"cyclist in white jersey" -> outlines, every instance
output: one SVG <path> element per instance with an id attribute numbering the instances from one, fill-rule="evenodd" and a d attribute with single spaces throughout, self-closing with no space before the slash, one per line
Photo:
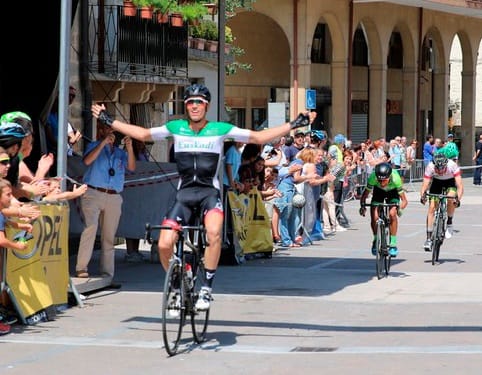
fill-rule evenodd
<path id="1" fill-rule="evenodd" d="M 444 153 L 439 151 L 434 155 L 433 159 L 427 166 L 424 173 L 424 177 L 420 193 L 421 197 L 420 200 L 423 205 L 428 200 L 426 195 L 427 191 L 432 194 L 441 194 L 443 189 L 446 188 L 446 194 L 457 198 L 456 200 L 448 199 L 447 204 L 447 214 L 448 218 L 447 223 L 446 238 L 451 238 L 453 233 L 453 219 L 455 208 L 460 206 L 460 201 L 463 194 L 463 185 L 461 171 L 457 163 L 447 157 Z M 426 224 L 426 230 L 427 238 L 424 244 L 425 251 L 430 251 L 431 247 L 431 239 L 435 209 L 438 207 L 438 202 L 435 198 L 431 198 L 427 215 Z"/>
<path id="2" fill-rule="evenodd" d="M 179 218 L 182 226 L 189 223 L 196 209 L 199 209 L 203 216 L 208 245 L 205 252 L 205 271 L 204 284 L 196 304 L 197 310 L 206 310 L 210 307 L 212 284 L 221 253 L 221 243 L 224 214 L 218 178 L 222 161 L 224 140 L 232 140 L 245 143 L 264 144 L 287 134 L 293 129 L 310 125 L 316 117 L 316 112 L 307 112 L 299 115 L 294 121 L 259 131 L 240 128 L 226 122 L 210 122 L 206 118 L 212 96 L 206 86 L 196 83 L 186 88 L 184 97 L 187 119 L 169 121 L 163 126 L 149 128 L 128 124 L 112 118 L 106 111 L 104 105 L 93 104 L 92 109 L 93 116 L 113 129 L 140 141 L 149 142 L 170 138 L 174 140 L 175 158 L 180 179 L 176 199 L 164 218 L 162 225 L 168 225 L 174 228 L 179 226 Z M 176 230 L 161 230 L 158 243 L 160 259 L 163 267 L 167 271 L 177 237 Z"/>

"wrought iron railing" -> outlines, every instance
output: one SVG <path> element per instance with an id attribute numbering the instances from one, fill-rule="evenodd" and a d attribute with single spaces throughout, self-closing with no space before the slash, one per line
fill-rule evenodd
<path id="1" fill-rule="evenodd" d="M 88 28 L 89 32 L 89 65 L 91 73 L 100 73 L 118 80 L 133 80 L 137 81 L 174 83 L 186 80 L 188 76 L 188 49 L 187 26 L 179 27 L 174 27 L 167 23 L 159 23 L 155 17 L 151 19 L 143 19 L 138 15 L 131 17 L 123 16 L 123 6 L 108 6 L 100 7 L 96 5 L 91 5 L 89 12 Z"/>

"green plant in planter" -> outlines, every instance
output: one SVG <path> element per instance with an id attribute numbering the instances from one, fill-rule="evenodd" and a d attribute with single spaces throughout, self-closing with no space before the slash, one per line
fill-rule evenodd
<path id="1" fill-rule="evenodd" d="M 203 16 L 208 14 L 208 9 L 201 3 L 194 2 L 192 3 L 188 3 L 179 5 L 178 10 L 182 15 L 184 21 L 190 24 L 196 23 L 196 21 L 201 20 Z"/>
<path id="2" fill-rule="evenodd" d="M 155 11 L 162 14 L 166 14 L 171 10 L 176 7 L 177 7 L 177 1 L 175 0 L 148 0 L 152 6 L 154 10 Z"/>
<path id="3" fill-rule="evenodd" d="M 152 4 L 152 0 L 132 0 L 133 3 L 138 7 L 150 7 Z"/>
<path id="4" fill-rule="evenodd" d="M 206 41 L 207 40 L 211 40 L 216 41 L 219 39 L 218 36 L 218 27 L 216 22 L 211 20 L 203 20 L 202 19 L 201 24 L 203 24 L 203 29 Z"/>
<path id="5" fill-rule="evenodd" d="M 228 26 L 225 26 L 225 43 L 231 44 L 233 43 L 235 38 L 234 37 L 232 33 L 232 29 Z"/>

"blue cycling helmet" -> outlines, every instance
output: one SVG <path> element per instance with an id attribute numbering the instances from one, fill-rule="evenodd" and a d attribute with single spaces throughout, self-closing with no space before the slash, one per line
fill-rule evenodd
<path id="1" fill-rule="evenodd" d="M 203 98 L 209 103 L 211 100 L 211 94 L 208 88 L 202 84 L 194 84 L 192 85 L 187 87 L 185 90 L 183 98 L 184 101 L 192 97 L 199 97 Z"/>
<path id="2" fill-rule="evenodd" d="M 338 135 L 335 135 L 334 139 L 334 143 L 337 144 L 345 144 L 346 139 L 344 135 L 340 134 L 336 134 Z"/>
<path id="3" fill-rule="evenodd" d="M 13 145 L 18 144 L 20 145 L 23 139 L 26 135 L 24 128 L 20 125 L 16 123 L 2 123 L 0 127 L 0 147 L 7 148 Z"/>
<path id="4" fill-rule="evenodd" d="M 316 142 L 320 142 L 326 139 L 326 135 L 323 131 L 319 130 L 312 130 L 312 140 Z"/>

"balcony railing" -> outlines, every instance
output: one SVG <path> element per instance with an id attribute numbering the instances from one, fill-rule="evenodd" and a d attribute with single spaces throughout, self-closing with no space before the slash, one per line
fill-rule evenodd
<path id="1" fill-rule="evenodd" d="M 466 2 L 469 7 L 482 9 L 482 0 L 466 0 Z"/>
<path id="2" fill-rule="evenodd" d="M 188 49 L 187 26 L 179 27 L 173 27 L 168 23 L 164 24 L 158 23 L 154 16 L 152 19 L 142 19 L 139 15 L 131 17 L 123 16 L 123 6 L 108 6 L 100 7 L 96 5 L 90 6 L 88 26 L 89 32 L 89 66 L 91 72 L 105 75 L 117 80 L 127 80 L 166 83 L 184 83 L 188 76 Z"/>

